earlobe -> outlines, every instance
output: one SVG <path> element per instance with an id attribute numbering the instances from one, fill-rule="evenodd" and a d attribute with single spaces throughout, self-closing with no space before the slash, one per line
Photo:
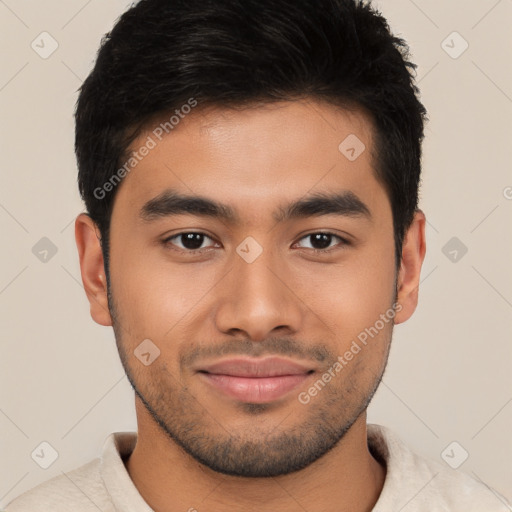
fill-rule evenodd
<path id="1" fill-rule="evenodd" d="M 416 210 L 413 221 L 405 236 L 402 251 L 402 259 L 397 280 L 397 302 L 400 306 L 395 317 L 395 325 L 404 322 L 410 318 L 414 312 L 417 306 L 421 270 L 426 251 L 425 230 L 425 225 L 426 219 L 424 213 L 420 210 Z"/>
<path id="2" fill-rule="evenodd" d="M 90 312 L 94 321 L 103 326 L 111 326 L 112 322 L 108 306 L 107 284 L 106 282 L 103 255 L 101 247 L 100 234 L 97 226 L 88 214 L 82 213 L 76 218 L 75 225 L 75 236 L 79 257 L 82 280 L 86 294 L 90 304 Z"/>

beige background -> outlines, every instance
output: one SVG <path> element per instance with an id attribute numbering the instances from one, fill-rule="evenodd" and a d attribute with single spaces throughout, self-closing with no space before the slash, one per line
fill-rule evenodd
<path id="1" fill-rule="evenodd" d="M 444 463 L 440 453 L 455 440 L 458 444 L 448 450 L 452 461 L 470 454 L 460 468 L 512 499 L 512 269 L 512 123 L 512 46 L 511 42 L 512 0 L 447 1 L 439 0 L 384 0 L 378 3 L 395 32 L 409 40 L 414 60 L 419 64 L 418 79 L 431 120 L 427 127 L 421 205 L 428 218 L 428 247 L 418 310 L 409 322 L 396 328 L 389 366 L 369 413 L 369 420 L 392 427 L 418 453 Z M 0 278 L 1 346 L 0 369 L 0 507 L 33 485 L 88 461 L 99 454 L 104 439 L 109 432 L 136 429 L 132 392 L 118 359 L 111 328 L 100 327 L 91 320 L 81 283 L 72 221 L 83 208 L 77 191 L 72 116 L 77 89 L 90 70 L 101 37 L 129 3 L 125 0 L 76 0 L 70 1 L 0 0 L 3 58 L 0 72 L 1 140 L 0 223 L 2 239 Z M 44 440 L 58 452 L 58 459 L 45 471 L 30 456 Z M 51 240 L 58 252 L 43 263 L 31 250 L 43 236 Z M 52 47 L 48 36 L 37 37 L 45 30 L 59 43 L 56 51 L 45 60 L 30 47 L 44 37 L 46 51 Z M 447 243 L 454 236 L 468 249 L 465 255 Z"/>

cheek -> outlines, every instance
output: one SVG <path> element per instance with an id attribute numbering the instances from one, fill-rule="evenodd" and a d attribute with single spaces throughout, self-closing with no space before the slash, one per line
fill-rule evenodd
<path id="1" fill-rule="evenodd" d="M 382 258 L 378 259 L 372 250 L 366 254 L 362 253 L 356 258 L 347 259 L 346 263 L 334 266 L 317 266 L 309 288 L 303 288 L 302 293 L 311 309 L 322 317 L 340 343 L 344 343 L 356 337 L 361 332 L 375 324 L 381 314 L 385 314 L 392 305 L 394 294 L 394 263 L 389 257 L 387 262 Z"/>
<path id="2" fill-rule="evenodd" d="M 120 318 L 129 328 L 133 338 L 147 337 L 162 340 L 176 325 L 188 322 L 195 309 L 200 308 L 201 301 L 205 299 L 209 292 L 214 289 L 216 283 L 222 275 L 211 266 L 191 265 L 178 265 L 172 264 L 160 255 L 157 259 L 154 250 L 138 254 L 134 257 L 127 251 L 122 254 L 113 254 L 112 261 L 111 281 L 115 301 Z"/>

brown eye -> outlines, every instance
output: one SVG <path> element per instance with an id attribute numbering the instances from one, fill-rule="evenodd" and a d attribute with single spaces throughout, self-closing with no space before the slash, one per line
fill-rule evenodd
<path id="1" fill-rule="evenodd" d="M 317 233 L 312 233 L 305 236 L 300 240 L 305 240 L 309 241 L 309 246 L 303 246 L 301 247 L 311 249 L 319 252 L 326 252 L 337 245 L 349 245 L 348 241 L 338 235 L 332 233 L 324 232 L 319 232 Z M 339 243 L 332 245 L 336 241 Z"/>
<path id="2" fill-rule="evenodd" d="M 203 233 L 195 232 L 184 232 L 172 236 L 163 241 L 165 245 L 171 244 L 176 246 L 180 250 L 191 252 L 206 248 L 202 246 L 207 240 L 213 241 L 210 237 Z"/>

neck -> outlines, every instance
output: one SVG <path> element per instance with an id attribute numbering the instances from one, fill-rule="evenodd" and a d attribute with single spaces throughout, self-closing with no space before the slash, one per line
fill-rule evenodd
<path id="1" fill-rule="evenodd" d="M 143 498 L 155 512 L 171 512 L 197 509 L 212 512 L 226 512 L 233 509 L 290 512 L 302 509 L 311 512 L 370 512 L 375 504 L 383 487 L 386 469 L 369 453 L 367 442 L 366 413 L 362 414 L 338 444 L 329 452 L 309 466 L 297 472 L 272 478 L 248 478 L 225 475 L 211 470 L 188 455 L 157 426 L 137 397 L 138 438 L 135 449 L 125 464 L 131 478 Z"/>

